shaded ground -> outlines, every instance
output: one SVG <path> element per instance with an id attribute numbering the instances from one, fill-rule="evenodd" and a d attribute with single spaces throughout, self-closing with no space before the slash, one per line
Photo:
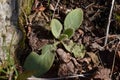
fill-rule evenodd
<path id="1" fill-rule="evenodd" d="M 23 55 L 21 55 L 21 61 L 22 65 L 24 61 L 23 59 L 27 56 L 29 52 L 34 51 L 38 53 L 40 53 L 39 48 L 46 44 L 54 43 L 53 42 L 54 38 L 50 31 L 50 27 L 49 26 L 50 22 L 53 17 L 58 19 L 63 23 L 65 17 L 70 10 L 77 8 L 82 8 L 84 12 L 84 20 L 80 28 L 76 31 L 74 35 L 71 39 L 75 42 L 80 44 L 84 44 L 84 45 L 86 49 L 86 54 L 84 58 L 82 59 L 77 59 L 65 51 L 63 47 L 58 47 L 57 51 L 58 55 L 52 67 L 43 77 L 49 77 L 53 78 L 54 77 L 58 77 L 69 76 L 75 74 L 83 74 L 85 75 L 79 78 L 77 77 L 73 79 L 76 80 L 80 80 L 78 79 L 87 80 L 93 79 L 96 80 L 110 80 L 111 78 L 114 80 L 119 80 L 120 76 L 120 49 L 120 35 L 119 37 L 120 29 L 120 18 L 117 17 L 120 16 L 120 1 L 116 0 L 115 5 L 113 12 L 113 17 L 112 15 L 110 30 L 110 34 L 108 38 L 108 43 L 105 47 L 104 45 L 106 30 L 107 23 L 108 21 L 109 13 L 111 5 L 112 0 L 62 0 L 59 2 L 56 0 L 50 0 L 50 2 L 47 0 L 40 0 L 34 4 L 33 9 L 33 10 L 30 16 L 30 20 L 31 24 L 27 25 L 26 30 L 27 35 L 26 44 L 27 45 L 26 50 L 25 50 Z M 72 58 L 67 62 L 63 62 L 67 59 L 65 58 L 60 59 L 62 58 L 59 55 L 59 53 L 65 53 L 67 58 Z M 59 3 L 57 8 L 55 8 L 55 7 L 57 3 Z"/>

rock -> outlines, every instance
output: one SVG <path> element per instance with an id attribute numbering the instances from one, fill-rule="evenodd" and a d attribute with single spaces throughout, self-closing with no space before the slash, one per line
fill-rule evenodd
<path id="1" fill-rule="evenodd" d="M 18 17 L 18 10 L 17 1 L 19 0 L 0 0 L 0 61 L 4 62 L 3 61 L 7 59 L 7 56 L 8 54 L 13 55 L 15 50 L 15 48 L 17 45 L 20 39 L 22 34 L 21 34 L 20 30 L 19 30 L 17 25 Z M 1 65 L 1 62 L 0 63 Z"/>

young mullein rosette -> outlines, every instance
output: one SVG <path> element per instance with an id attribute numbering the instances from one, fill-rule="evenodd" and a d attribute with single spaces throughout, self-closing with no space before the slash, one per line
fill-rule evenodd
<path id="1" fill-rule="evenodd" d="M 17 22 L 18 18 L 17 17 L 17 12 L 18 14 L 17 9 L 18 7 L 16 5 L 16 1 L 19 1 L 17 0 L 0 0 L 0 64 L 5 60 L 6 60 L 8 55 L 10 56 L 11 54 L 12 56 L 15 50 L 15 47 L 19 41 L 20 40 L 20 36 L 21 34 L 17 27 Z"/>

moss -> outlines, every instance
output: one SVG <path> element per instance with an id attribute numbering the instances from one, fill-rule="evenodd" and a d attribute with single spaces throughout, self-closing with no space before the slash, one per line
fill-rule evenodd
<path id="1" fill-rule="evenodd" d="M 23 34 L 23 37 L 21 41 L 20 40 L 20 45 L 23 49 L 25 47 L 26 33 L 25 28 L 26 22 L 27 24 L 26 20 L 26 16 L 29 16 L 31 13 L 32 8 L 34 1 L 35 0 L 21 0 L 17 3 L 20 5 L 19 8 L 19 13 L 18 20 L 19 18 L 18 23 L 18 25 Z"/>
<path id="2" fill-rule="evenodd" d="M 115 13 L 117 14 L 115 14 L 115 19 L 120 22 L 120 14 Z"/>

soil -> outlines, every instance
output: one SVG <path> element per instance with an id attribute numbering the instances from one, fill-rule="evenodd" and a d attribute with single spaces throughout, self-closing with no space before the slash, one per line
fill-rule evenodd
<path id="1" fill-rule="evenodd" d="M 77 43 L 82 44 L 85 46 L 86 52 L 85 57 L 81 59 L 76 58 L 68 53 L 67 53 L 63 47 L 59 47 L 56 51 L 59 57 L 55 60 L 53 65 L 51 69 L 45 74 L 41 77 L 50 78 L 52 78 L 70 76 L 74 74 L 81 74 L 85 75 L 81 77 L 76 77 L 71 79 L 70 77 L 70 80 L 119 80 L 120 76 L 120 48 L 120 35 L 119 37 L 120 29 L 120 20 L 116 18 L 116 14 L 117 16 L 119 15 L 120 17 L 120 0 L 116 0 L 114 6 L 111 22 L 109 34 L 108 41 L 107 45 L 104 46 L 105 39 L 106 33 L 106 28 L 108 21 L 112 0 L 61 0 L 58 2 L 59 0 L 50 0 L 50 2 L 47 0 L 34 0 L 37 1 L 33 4 L 33 8 L 31 12 L 30 19 L 30 25 L 27 25 L 26 30 L 26 35 L 27 33 L 26 40 L 26 48 L 23 52 L 25 53 L 20 56 L 20 60 L 21 64 L 23 64 L 26 57 L 31 51 L 36 51 L 34 52 L 40 53 L 40 52 L 39 48 L 45 45 L 46 44 L 50 44 L 54 42 L 54 37 L 51 32 L 50 29 L 49 25 L 52 18 L 57 18 L 62 24 L 64 20 L 67 13 L 73 9 L 77 8 L 81 8 L 84 12 L 84 20 L 82 24 L 78 30 L 77 29 L 74 35 L 71 39 L 72 40 Z M 60 53 L 64 53 L 66 57 L 63 58 L 58 54 L 62 54 Z M 56 9 L 55 7 L 57 3 L 58 3 L 58 5 Z M 69 79 L 65 79 L 65 80 L 69 80 Z"/>

